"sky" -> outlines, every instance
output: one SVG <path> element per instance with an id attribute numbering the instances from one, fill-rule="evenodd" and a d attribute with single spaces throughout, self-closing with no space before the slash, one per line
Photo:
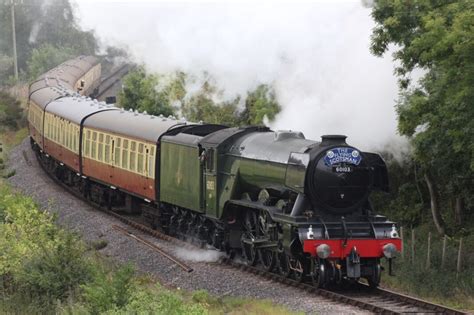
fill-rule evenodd
<path id="1" fill-rule="evenodd" d="M 365 150 L 380 150 L 387 146 L 395 153 L 405 147 L 405 141 L 397 135 L 395 105 L 398 94 L 397 82 L 393 73 L 394 65 L 390 53 L 381 59 L 370 54 L 370 36 L 374 23 L 370 16 L 370 8 L 365 7 L 361 1 L 303 1 L 299 2 L 269 1 L 226 1 L 212 2 L 190 1 L 185 2 L 81 0 L 76 2 L 76 13 L 84 30 L 93 30 L 104 45 L 113 45 L 129 48 L 134 61 L 145 64 L 149 71 L 160 73 L 170 73 L 177 70 L 198 76 L 205 71 L 214 77 L 219 87 L 225 91 L 224 97 L 231 99 L 237 95 L 244 95 L 261 83 L 271 84 L 275 88 L 277 99 L 284 109 L 270 125 L 273 130 L 301 130 L 307 137 L 318 141 L 323 134 L 346 134 L 349 143 Z"/>

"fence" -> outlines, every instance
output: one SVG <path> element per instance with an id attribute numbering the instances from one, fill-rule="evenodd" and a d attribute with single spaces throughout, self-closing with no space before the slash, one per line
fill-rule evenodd
<path id="1" fill-rule="evenodd" d="M 456 270 L 457 274 L 461 273 L 467 264 L 463 261 L 466 257 L 465 249 L 463 245 L 463 238 L 453 238 L 446 235 L 442 237 L 437 234 L 430 232 L 426 235 L 418 235 L 418 231 L 411 229 L 407 230 L 401 226 L 400 231 L 403 246 L 400 254 L 401 258 L 404 263 L 408 262 L 413 265 L 419 264 L 423 264 L 425 269 L 438 268 L 442 270 Z"/>

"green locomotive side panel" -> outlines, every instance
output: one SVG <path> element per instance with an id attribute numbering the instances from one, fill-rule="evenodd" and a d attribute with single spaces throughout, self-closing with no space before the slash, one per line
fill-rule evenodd
<path id="1" fill-rule="evenodd" d="M 231 155 L 221 155 L 222 167 L 219 173 L 219 179 L 220 185 L 218 191 L 218 210 L 215 216 L 220 217 L 227 201 L 231 199 L 241 199 L 243 193 L 248 193 L 252 195 L 252 198 L 256 198 L 261 189 L 270 187 L 285 186 L 286 165 L 272 162 L 247 159 L 238 157 Z"/>
<path id="2" fill-rule="evenodd" d="M 160 192 L 160 201 L 176 205 L 196 211 L 202 212 L 201 205 L 201 186 L 202 178 L 201 165 L 199 159 L 199 152 L 197 147 L 193 147 L 177 144 L 161 142 L 160 181 L 161 185 Z"/>
<path id="3" fill-rule="evenodd" d="M 268 161 L 245 159 L 240 160 L 240 168 L 239 172 L 241 178 L 242 184 L 248 192 L 256 192 L 257 194 L 260 189 L 272 186 L 285 186 L 285 178 L 287 165 Z"/>

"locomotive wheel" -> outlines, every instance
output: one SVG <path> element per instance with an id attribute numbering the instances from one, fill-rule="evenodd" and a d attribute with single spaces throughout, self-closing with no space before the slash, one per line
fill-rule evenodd
<path id="1" fill-rule="evenodd" d="M 267 249 L 263 249 L 258 251 L 259 259 L 261 263 L 265 270 L 270 271 L 274 269 L 276 262 L 276 255 L 274 251 Z"/>
<path id="2" fill-rule="evenodd" d="M 271 241 L 275 239 L 273 231 L 271 228 L 272 221 L 270 217 L 266 211 L 260 211 L 258 218 L 258 235 L 266 238 Z M 276 253 L 272 249 L 266 248 L 263 248 L 258 251 L 259 260 L 266 271 L 271 271 L 274 269 L 276 262 Z M 260 199 L 263 191 L 268 195 L 262 194 L 265 196 L 269 196 L 267 190 L 262 190 L 259 196 Z"/>
<path id="3" fill-rule="evenodd" d="M 378 287 L 381 279 L 381 266 L 379 262 L 377 262 L 373 267 L 373 272 L 372 277 L 368 277 L 367 280 L 370 287 L 374 289 Z"/>
<path id="4" fill-rule="evenodd" d="M 248 265 L 253 266 L 257 264 L 258 258 L 257 251 L 254 246 L 252 242 L 257 238 L 258 229 L 257 214 L 253 211 L 246 211 L 244 219 L 243 226 L 244 231 L 242 235 L 241 241 L 242 247 L 242 253 L 247 264 Z"/>
<path id="5" fill-rule="evenodd" d="M 302 283 L 305 279 L 306 271 L 307 269 L 305 265 L 305 262 L 303 258 L 290 258 L 290 267 L 292 270 L 293 278 L 297 281 Z"/>
<path id="6" fill-rule="evenodd" d="M 199 244 L 198 243 L 197 238 L 197 223 L 198 225 L 197 219 L 198 219 L 196 214 L 191 212 L 190 212 L 188 216 L 187 217 L 186 224 L 183 232 L 185 240 L 186 239 L 190 239 L 191 243 L 195 245 Z"/>
<path id="7" fill-rule="evenodd" d="M 312 270 L 310 278 L 311 278 L 311 282 L 314 286 L 319 288 L 324 287 L 325 283 L 326 275 L 326 268 L 324 262 L 318 262 L 317 260 L 313 259 L 311 261 L 311 270 Z"/>
<path id="8" fill-rule="evenodd" d="M 292 273 L 289 262 L 289 256 L 284 252 L 280 252 L 277 257 L 278 263 L 278 271 L 282 276 L 286 277 L 290 277 Z"/>
<path id="9" fill-rule="evenodd" d="M 173 206 L 172 213 L 172 214 L 169 221 L 168 233 L 172 236 L 176 236 L 178 232 L 179 226 L 180 212 L 178 208 L 174 207 Z"/>

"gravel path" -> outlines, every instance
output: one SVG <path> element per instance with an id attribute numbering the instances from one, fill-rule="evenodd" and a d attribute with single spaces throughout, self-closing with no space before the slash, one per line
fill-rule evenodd
<path id="1" fill-rule="evenodd" d="M 307 313 L 328 314 L 369 314 L 360 309 L 336 303 L 324 298 L 238 270 L 211 262 L 217 260 L 220 254 L 215 251 L 198 250 L 192 251 L 184 249 L 133 230 L 112 217 L 98 211 L 84 202 L 76 198 L 55 183 L 46 175 L 38 164 L 29 145 L 29 139 L 25 139 L 22 144 L 13 149 L 9 157 L 8 168 L 16 170 L 16 174 L 9 179 L 10 184 L 22 192 L 33 197 L 41 206 L 57 214 L 59 224 L 77 232 L 87 241 L 96 241 L 102 239 L 107 241 L 107 246 L 99 252 L 120 263 L 132 262 L 140 272 L 147 273 L 159 280 L 162 285 L 176 287 L 186 290 L 204 289 L 217 296 L 225 295 L 263 299 L 268 299 L 294 310 Z M 113 229 L 111 225 L 119 225 L 171 252 L 187 262 L 194 270 L 191 274 L 184 271 L 156 252 L 132 239 Z"/>

